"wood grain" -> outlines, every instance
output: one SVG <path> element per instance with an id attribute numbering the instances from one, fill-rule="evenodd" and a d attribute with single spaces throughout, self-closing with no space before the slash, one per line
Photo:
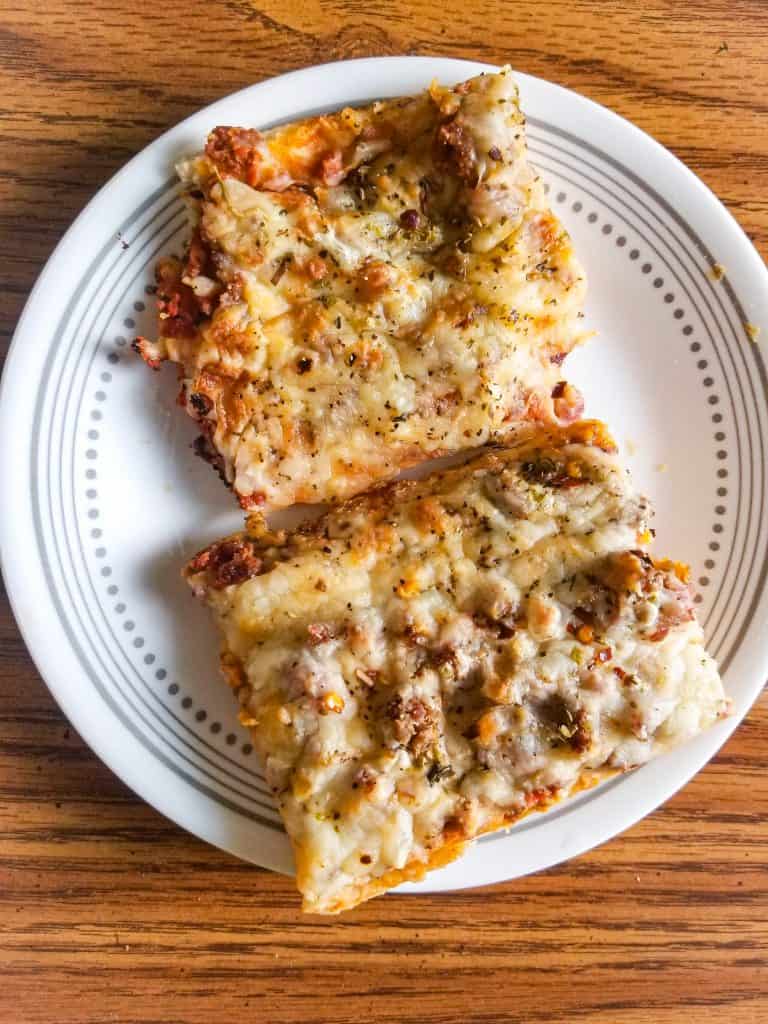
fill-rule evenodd
<path id="1" fill-rule="evenodd" d="M 768 701 L 762 699 L 716 760 L 661 810 L 599 850 L 540 875 L 484 890 L 426 898 L 394 896 L 375 901 L 340 920 L 301 919 L 290 881 L 241 863 L 193 839 L 138 800 L 101 765 L 69 727 L 33 669 L 4 597 L 0 598 L 0 1020 L 9 1024 L 145 1024 L 250 1019 L 268 1024 L 450 1022 L 669 1024 L 701 1016 L 725 1024 L 764 1024 L 768 1019 L 768 784 L 764 773 L 768 735 Z M 152 4 L 50 0 L 43 4 L 3 0 L 0 4 L 0 354 L 4 353 L 29 288 L 58 238 L 89 197 L 124 161 L 177 120 L 236 88 L 289 69 L 342 57 L 404 53 L 451 55 L 505 63 L 574 88 L 637 122 L 688 163 L 726 203 L 764 255 L 768 250 L 768 6 L 760 0 L 701 3 L 527 2 L 394 0 L 375 6 L 355 0 L 184 0 Z"/>

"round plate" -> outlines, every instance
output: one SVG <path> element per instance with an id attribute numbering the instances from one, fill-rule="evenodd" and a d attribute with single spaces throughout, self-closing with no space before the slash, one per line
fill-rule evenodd
<path id="1" fill-rule="evenodd" d="M 157 257 L 182 248 L 186 218 L 171 175 L 175 158 L 198 148 L 210 128 L 221 123 L 264 127 L 349 104 L 423 89 L 433 77 L 451 83 L 488 69 L 476 63 L 426 58 L 381 58 L 327 65 L 293 73 L 243 90 L 190 117 L 139 154 L 94 198 L 57 247 L 28 301 L 4 372 L 0 410 L 3 569 L 16 616 L 40 672 L 80 735 L 129 786 L 178 824 L 245 859 L 290 872 L 290 847 L 217 666 L 218 639 L 206 611 L 193 600 L 178 572 L 185 559 L 206 542 L 240 525 L 240 514 L 210 469 L 189 450 L 195 428 L 175 406 L 173 373 L 150 374 L 128 346 L 133 334 L 153 331 L 153 301 L 149 292 Z M 482 840 L 462 859 L 412 889 L 435 890 L 484 884 L 540 869 L 590 848 L 638 820 L 689 779 L 714 753 L 753 702 L 768 674 L 768 415 L 765 365 L 744 324 L 768 324 L 768 283 L 764 266 L 738 226 L 704 185 L 663 148 L 621 118 L 562 88 L 518 74 L 533 161 L 549 185 L 549 200 L 572 234 L 590 280 L 587 317 L 598 336 L 567 361 L 568 376 L 584 388 L 588 412 L 610 423 L 638 484 L 656 502 L 659 551 L 691 563 L 710 649 L 720 661 L 734 716 L 679 751 L 511 830 Z"/>

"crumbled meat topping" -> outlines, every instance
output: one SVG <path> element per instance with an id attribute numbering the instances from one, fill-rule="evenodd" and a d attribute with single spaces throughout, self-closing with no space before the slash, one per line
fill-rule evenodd
<path id="1" fill-rule="evenodd" d="M 210 132 L 203 152 L 179 164 L 194 227 L 183 260 L 163 259 L 157 269 L 158 339 L 136 339 L 135 348 L 154 370 L 167 360 L 181 367 L 183 407 L 210 426 L 202 451 L 232 487 L 243 509 L 342 500 L 420 460 L 502 439 L 519 423 L 574 421 L 581 409 L 579 392 L 560 383 L 560 362 L 587 334 L 580 320 L 586 282 L 567 235 L 548 207 L 543 185 L 528 163 L 524 125 L 511 74 L 484 74 L 452 89 L 434 85 L 421 95 L 344 110 L 266 131 L 223 125 Z"/>
<path id="2" fill-rule="evenodd" d="M 598 773 L 627 770 L 701 730 L 727 710 L 716 667 L 703 648 L 684 565 L 651 557 L 648 503 L 633 492 L 604 427 L 590 422 L 519 436 L 514 446 L 484 451 L 461 466 L 420 480 L 394 483 L 348 502 L 293 533 L 272 533 L 255 517 L 250 533 L 221 542 L 194 557 L 186 572 L 190 582 L 213 608 L 224 630 L 228 678 L 235 687 L 297 851 L 300 886 L 311 909 L 330 910 L 351 904 L 409 866 L 424 865 L 446 848 L 550 803 Z"/>

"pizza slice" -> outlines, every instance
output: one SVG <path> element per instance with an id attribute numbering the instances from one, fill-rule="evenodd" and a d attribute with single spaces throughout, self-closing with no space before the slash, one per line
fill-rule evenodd
<path id="1" fill-rule="evenodd" d="M 649 504 L 634 492 L 602 424 L 582 421 L 566 428 L 533 430 L 510 446 L 486 450 L 461 466 L 420 480 L 392 483 L 350 501 L 292 533 L 272 533 L 254 516 L 249 531 L 214 544 L 191 560 L 185 572 L 193 589 L 212 609 L 225 637 L 222 664 L 241 706 L 241 722 L 250 729 L 295 852 L 298 885 L 307 911 L 336 913 L 457 857 L 468 842 L 613 773 L 626 771 L 705 729 L 728 709 L 716 665 L 704 649 L 684 566 L 649 556 Z"/>
<path id="2" fill-rule="evenodd" d="M 136 338 L 135 347 L 153 369 L 166 360 L 178 364 L 181 381 L 180 403 L 201 426 L 196 450 L 214 464 L 246 509 L 343 499 L 424 459 L 497 440 L 522 421 L 572 421 L 583 407 L 577 390 L 561 379 L 561 362 L 586 335 L 582 322 L 585 279 L 566 232 L 548 207 L 543 184 L 527 159 L 524 119 L 512 75 L 507 69 L 448 88 L 434 85 L 425 94 L 340 111 L 262 133 L 250 128 L 219 127 L 210 133 L 203 153 L 178 166 L 193 221 L 185 259 L 164 259 L 157 268 L 158 338 Z"/>

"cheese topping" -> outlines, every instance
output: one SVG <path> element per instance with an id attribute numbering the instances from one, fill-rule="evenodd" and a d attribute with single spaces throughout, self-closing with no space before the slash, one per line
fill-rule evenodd
<path id="1" fill-rule="evenodd" d="M 434 86 L 424 95 L 340 112 L 269 132 L 219 127 L 210 136 L 204 153 L 178 167 L 191 204 L 194 232 L 185 262 L 164 261 L 157 270 L 161 333 L 156 343 L 137 338 L 137 349 L 154 368 L 166 358 L 182 366 L 181 402 L 203 427 L 198 451 L 214 462 L 246 508 L 343 499 L 419 460 L 499 439 L 519 421 L 572 421 L 582 410 L 580 394 L 560 381 L 560 363 L 585 336 L 580 320 L 586 282 L 566 233 L 547 205 L 542 183 L 527 161 L 524 122 L 510 72 L 478 76 L 452 89 Z"/>
<path id="2" fill-rule="evenodd" d="M 610 771 L 624 771 L 697 733 L 725 713 L 726 703 L 715 663 L 704 650 L 683 565 L 652 560 L 647 553 L 649 504 L 634 493 L 601 424 L 582 422 L 560 431 L 534 433 L 426 480 L 395 483 L 352 501 L 292 534 L 271 534 L 254 521 L 252 532 L 215 544 L 192 560 L 186 571 L 193 588 L 210 604 L 225 634 L 224 662 L 296 851 L 298 881 L 307 910 L 335 913 L 458 852 L 465 840 L 507 824 Z"/>

